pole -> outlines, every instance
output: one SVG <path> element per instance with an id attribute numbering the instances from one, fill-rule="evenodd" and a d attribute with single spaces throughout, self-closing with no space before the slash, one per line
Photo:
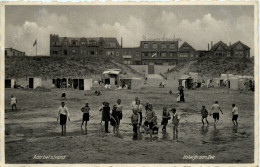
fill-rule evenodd
<path id="1" fill-rule="evenodd" d="M 36 40 L 36 57 L 37 55 L 37 38 Z"/>

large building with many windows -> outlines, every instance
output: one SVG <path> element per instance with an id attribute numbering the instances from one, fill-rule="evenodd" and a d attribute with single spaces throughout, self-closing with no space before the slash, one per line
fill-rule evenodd
<path id="1" fill-rule="evenodd" d="M 86 37 L 78 38 L 64 37 L 60 37 L 57 35 L 52 35 L 51 33 L 50 38 L 50 54 L 51 56 L 55 56 L 84 55 L 104 55 L 115 56 L 119 56 L 120 49 L 121 47 L 118 42 L 116 38 L 105 38 L 101 37 L 97 38 L 84 38 Z"/>
<path id="2" fill-rule="evenodd" d="M 146 65 L 173 65 L 177 64 L 178 60 L 178 41 L 141 41 L 140 44 L 141 60 L 141 64 Z"/>
<path id="3" fill-rule="evenodd" d="M 208 50 L 196 50 L 188 43 L 184 41 L 179 48 L 179 40 L 163 41 L 141 41 L 139 47 L 135 47 L 131 48 L 122 47 L 122 37 L 121 40 L 121 45 L 116 38 L 104 38 L 106 37 L 89 38 L 81 37 L 83 38 L 60 37 L 58 35 L 54 35 L 50 34 L 50 56 L 80 56 L 78 55 L 86 56 L 90 55 L 103 56 L 110 56 L 115 58 L 125 64 L 132 65 L 175 65 L 181 61 L 188 61 L 194 58 L 201 57 L 238 57 L 236 58 L 250 57 L 250 48 L 241 42 L 239 41 L 229 46 L 225 43 L 221 41 L 213 45 L 213 42 L 211 42 L 211 47 L 208 46 Z"/>

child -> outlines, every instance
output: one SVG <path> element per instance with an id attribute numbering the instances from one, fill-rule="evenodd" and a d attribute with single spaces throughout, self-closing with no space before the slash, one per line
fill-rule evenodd
<path id="1" fill-rule="evenodd" d="M 12 111 L 15 106 L 16 111 L 17 109 L 16 105 L 17 101 L 16 99 L 12 94 L 11 97 L 11 102 L 10 103 L 12 107 Z"/>
<path id="2" fill-rule="evenodd" d="M 237 123 L 238 115 L 238 108 L 234 105 L 236 104 L 232 104 L 233 109 L 232 110 L 232 121 L 234 125 L 234 126 L 238 126 L 238 121 Z"/>
<path id="3" fill-rule="evenodd" d="M 64 91 L 61 96 L 61 100 L 62 99 L 66 100 L 66 93 Z"/>
<path id="4" fill-rule="evenodd" d="M 139 118 L 140 116 L 137 110 L 135 109 L 133 109 L 133 113 L 131 117 L 131 120 L 133 128 L 133 140 L 137 140 L 138 138 L 138 132 L 137 131 L 140 125 L 140 119 Z"/>
<path id="5" fill-rule="evenodd" d="M 116 106 L 117 105 L 114 105 L 112 111 L 110 123 L 112 127 L 113 125 L 113 131 L 115 135 L 118 135 L 119 119 L 118 116 L 116 109 L 117 109 Z"/>
<path id="6" fill-rule="evenodd" d="M 207 120 L 208 112 L 205 107 L 206 106 L 202 106 L 201 113 L 202 117 L 201 121 L 202 119 L 203 127 L 204 125 L 204 118 L 206 121 L 208 126 L 209 124 Z"/>
<path id="7" fill-rule="evenodd" d="M 61 136 L 66 135 L 66 125 L 67 119 L 70 121 L 69 113 L 67 107 L 65 107 L 65 103 L 63 102 L 62 102 L 60 107 L 58 109 L 58 113 L 57 122 L 60 118 L 60 123 L 62 130 L 61 135 L 63 135 Z"/>
<path id="8" fill-rule="evenodd" d="M 173 126 L 173 140 L 178 138 L 178 127 L 180 118 L 178 114 L 177 113 L 175 108 L 174 108 L 171 110 L 173 114 L 172 122 Z"/>
<path id="9" fill-rule="evenodd" d="M 103 112 L 103 107 L 104 107 L 106 102 L 103 102 L 101 107 L 99 109 L 99 113 L 100 111 L 102 115 Z M 100 124 L 102 125 L 102 117 L 101 115 L 101 120 Z"/>
<path id="10" fill-rule="evenodd" d="M 177 103 L 181 102 L 180 101 L 180 94 L 178 92 L 177 97 Z"/>
<path id="11" fill-rule="evenodd" d="M 123 107 L 121 103 L 121 99 L 118 99 L 116 105 L 115 104 L 117 116 L 119 120 L 118 127 L 120 124 L 120 119 L 121 121 L 123 116 L 122 111 Z"/>
<path id="12" fill-rule="evenodd" d="M 153 110 L 152 104 L 148 104 L 146 114 L 145 120 L 146 119 L 144 123 L 145 128 L 146 132 L 149 131 L 150 133 L 150 140 L 152 137 L 152 133 L 153 133 L 152 129 L 154 125 L 154 119 L 155 119 L 157 118 L 154 111 Z M 149 130 L 148 128 L 149 126 Z"/>
<path id="13" fill-rule="evenodd" d="M 142 105 L 140 104 L 140 100 L 137 100 L 136 103 L 137 104 L 133 107 L 136 109 L 140 116 L 140 125 L 142 125 Z"/>
<path id="14" fill-rule="evenodd" d="M 159 128 L 159 126 L 157 124 L 157 118 L 156 116 L 153 120 L 153 124 L 152 131 L 153 134 L 158 134 Z"/>
<path id="15" fill-rule="evenodd" d="M 83 117 L 81 127 L 82 134 L 84 134 L 82 126 L 83 126 L 83 125 L 85 121 L 85 134 L 87 134 L 87 121 L 89 121 L 89 116 L 90 106 L 89 108 L 88 103 L 86 103 L 84 108 L 83 106 L 81 109 L 81 110 L 83 113 Z"/>
<path id="16" fill-rule="evenodd" d="M 163 126 L 162 131 L 165 132 L 166 132 L 166 127 L 168 123 L 168 121 L 171 117 L 170 118 L 170 114 L 167 110 L 167 107 L 163 107 L 162 118 L 161 126 L 162 124 Z"/>
<path id="17" fill-rule="evenodd" d="M 105 121 L 105 133 L 110 133 L 108 130 L 109 123 L 108 123 L 110 120 L 110 109 L 108 101 L 107 103 L 106 101 L 102 111 L 102 121 Z"/>

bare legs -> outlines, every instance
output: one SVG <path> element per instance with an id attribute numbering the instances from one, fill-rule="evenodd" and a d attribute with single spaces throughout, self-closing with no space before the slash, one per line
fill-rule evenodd
<path id="1" fill-rule="evenodd" d="M 86 121 L 82 121 L 81 128 L 82 134 L 87 134 L 87 121 Z M 85 122 L 85 130 L 84 132 L 82 127 L 84 123 L 84 122 Z"/>
<path id="2" fill-rule="evenodd" d="M 66 136 L 66 124 L 62 125 L 61 124 L 62 133 L 61 131 L 61 136 Z"/>
<path id="3" fill-rule="evenodd" d="M 209 125 L 209 123 L 207 119 L 207 118 L 202 118 L 201 120 L 203 124 L 204 127 L 204 119 L 206 120 L 207 125 Z"/>
<path id="4" fill-rule="evenodd" d="M 174 125 L 173 123 L 173 140 L 178 139 L 178 125 Z"/>

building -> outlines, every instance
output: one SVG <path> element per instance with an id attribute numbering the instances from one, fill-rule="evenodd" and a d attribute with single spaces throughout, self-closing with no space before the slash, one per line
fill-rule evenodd
<path id="1" fill-rule="evenodd" d="M 103 37 L 91 38 L 80 37 L 82 38 L 60 37 L 57 35 L 50 34 L 50 56 L 86 56 L 90 55 L 105 56 L 110 56 L 115 58 L 125 64 L 132 65 L 176 65 L 180 61 L 188 61 L 193 58 L 202 57 L 232 57 L 236 57 L 240 58 L 245 57 L 250 57 L 250 48 L 241 42 L 240 41 L 228 46 L 225 42 L 220 41 L 213 45 L 213 42 L 211 42 L 211 48 L 208 43 L 208 50 L 197 50 L 193 48 L 190 44 L 185 41 L 179 48 L 178 45 L 178 40 L 164 41 L 140 41 L 140 46 L 131 48 L 122 48 L 122 37 L 121 40 L 121 46 L 118 42 L 116 38 L 107 38 Z"/>
<path id="2" fill-rule="evenodd" d="M 210 50 L 211 52 L 211 56 L 229 57 L 244 58 L 249 58 L 250 56 L 250 48 L 246 45 L 239 41 L 229 46 L 227 46 L 227 44 L 221 41 L 219 41 L 219 42 L 212 46 Z"/>
<path id="3" fill-rule="evenodd" d="M 250 58 L 250 48 L 246 45 L 244 44 L 240 41 L 237 42 L 229 46 L 229 51 L 232 57 L 241 58 Z"/>
<path id="4" fill-rule="evenodd" d="M 141 64 L 146 65 L 173 65 L 177 64 L 178 60 L 178 41 L 141 41 L 140 44 L 141 60 Z"/>
<path id="5" fill-rule="evenodd" d="M 179 55 L 178 53 L 179 56 L 178 57 L 180 61 L 183 60 L 192 58 L 197 57 L 196 50 L 190 45 L 186 42 L 184 42 L 181 46 L 178 51 Z"/>
<path id="6" fill-rule="evenodd" d="M 80 38 L 62 37 L 58 37 L 60 36 L 54 34 L 53 36 L 51 33 L 50 38 L 50 55 L 52 56 L 56 56 L 85 55 L 101 55 L 106 56 L 104 55 L 111 56 L 119 56 L 119 50 L 121 47 L 118 42 L 116 38 L 105 38 L 101 37 L 95 38 L 86 38 L 84 37 Z"/>
<path id="7" fill-rule="evenodd" d="M 122 61 L 124 64 L 133 65 L 141 65 L 141 60 L 142 62 L 140 48 L 138 47 L 135 48 L 122 48 L 120 52 L 120 56 Z"/>
<path id="8" fill-rule="evenodd" d="M 5 48 L 5 56 L 25 56 L 25 52 L 22 52 L 18 50 L 11 48 Z"/>
<path id="9" fill-rule="evenodd" d="M 214 56 L 225 57 L 230 56 L 229 48 L 228 48 L 227 44 L 221 41 L 219 41 L 219 42 L 213 45 L 210 50 L 213 57 Z"/>

